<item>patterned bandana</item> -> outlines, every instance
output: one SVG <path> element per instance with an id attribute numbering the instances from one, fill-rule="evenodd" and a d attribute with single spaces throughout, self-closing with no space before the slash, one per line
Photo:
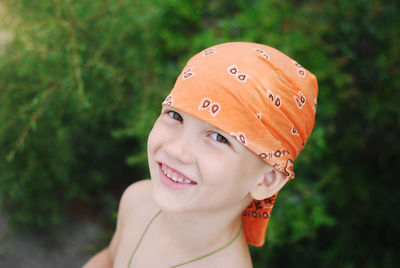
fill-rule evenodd
<path id="1" fill-rule="evenodd" d="M 191 58 L 177 80 L 173 89 L 163 103 L 188 113 L 228 133 L 249 149 L 290 179 L 294 177 L 293 162 L 304 146 L 314 126 L 318 87 L 316 77 L 291 58 L 275 49 L 261 44 L 242 42 L 219 44 L 203 51 Z M 265 241 L 265 233 L 276 195 L 263 200 L 254 200 L 245 210 L 242 215 L 243 227 L 248 244 L 255 246 L 262 246 Z"/>

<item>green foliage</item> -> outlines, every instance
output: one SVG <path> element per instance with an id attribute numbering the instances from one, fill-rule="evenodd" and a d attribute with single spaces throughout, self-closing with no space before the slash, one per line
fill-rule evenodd
<path id="1" fill-rule="evenodd" d="M 134 181 L 147 176 L 146 139 L 160 108 L 160 103 L 173 85 L 175 78 L 189 57 L 207 47 L 222 42 L 243 40 L 264 43 L 283 51 L 317 75 L 320 88 L 316 127 L 307 145 L 295 164 L 296 178 L 280 193 L 272 215 L 265 246 L 259 249 L 252 248 L 255 267 L 289 267 L 293 266 L 332 267 L 393 267 L 398 261 L 397 242 L 400 232 L 397 222 L 400 217 L 396 198 L 399 188 L 397 173 L 400 129 L 399 78 L 400 53 L 399 42 L 399 5 L 396 1 L 370 0 L 307 1 L 241 0 L 201 1 L 159 0 L 47 1 L 3 1 L 6 9 L 0 29 L 11 33 L 11 39 L 0 47 L 0 203 L 14 224 L 25 226 L 44 226 L 60 222 L 75 205 L 83 203 L 104 208 L 107 216 L 116 211 L 115 203 L 124 188 Z"/>

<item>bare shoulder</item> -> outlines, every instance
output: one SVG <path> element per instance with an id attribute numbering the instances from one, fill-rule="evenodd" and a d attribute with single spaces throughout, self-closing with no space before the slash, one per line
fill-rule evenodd
<path id="1" fill-rule="evenodd" d="M 132 205 L 132 201 L 137 201 L 139 200 L 151 198 L 152 187 L 151 182 L 150 180 L 141 180 L 132 184 L 126 188 L 122 195 L 120 203 L 120 206 Z"/>
<path id="2" fill-rule="evenodd" d="M 152 185 L 150 180 L 141 180 L 130 185 L 123 193 L 119 203 L 117 223 L 116 229 L 109 246 L 111 256 L 114 261 L 125 237 L 129 237 L 134 240 L 137 235 L 137 230 L 141 230 L 145 221 L 158 210 L 152 200 Z"/>
<path id="3" fill-rule="evenodd" d="M 141 198 L 145 198 L 151 195 L 152 187 L 151 181 L 148 179 L 144 180 L 141 180 L 134 183 L 127 187 L 122 196 L 121 200 Z"/>
<path id="4" fill-rule="evenodd" d="M 130 218 L 130 215 L 138 214 L 143 216 L 143 213 L 150 210 L 157 209 L 152 201 L 152 185 L 150 180 L 141 180 L 130 185 L 123 193 L 120 201 L 118 217 L 122 224 L 123 223 Z"/>

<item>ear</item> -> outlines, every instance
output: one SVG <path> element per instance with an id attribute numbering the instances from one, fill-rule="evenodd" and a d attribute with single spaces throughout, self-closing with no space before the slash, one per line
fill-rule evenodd
<path id="1" fill-rule="evenodd" d="M 270 168 L 265 171 L 257 184 L 250 192 L 250 194 L 254 199 L 259 200 L 263 200 L 277 193 L 285 184 L 288 180 L 288 177 L 273 168 Z"/>

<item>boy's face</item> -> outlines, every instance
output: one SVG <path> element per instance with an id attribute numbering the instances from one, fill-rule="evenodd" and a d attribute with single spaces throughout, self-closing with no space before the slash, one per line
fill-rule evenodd
<path id="1" fill-rule="evenodd" d="M 258 179 L 263 175 L 267 164 L 247 149 L 234 138 L 209 124 L 186 113 L 165 105 L 160 115 L 153 127 L 148 139 L 148 158 L 151 177 L 153 184 L 153 199 L 161 209 L 173 212 L 206 212 L 219 211 L 236 206 L 242 207 L 248 205 L 252 199 L 248 192 L 257 184 Z"/>

